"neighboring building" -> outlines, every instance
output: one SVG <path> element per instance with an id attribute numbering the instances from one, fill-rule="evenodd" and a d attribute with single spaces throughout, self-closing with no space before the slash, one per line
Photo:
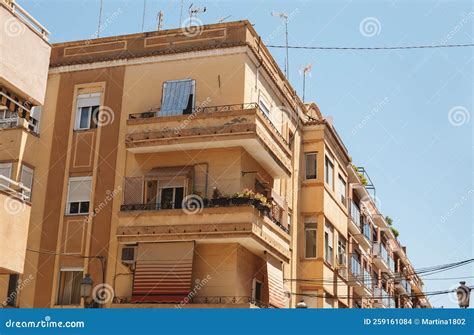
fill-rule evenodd
<path id="1" fill-rule="evenodd" d="M 11 1 L 0 0 L 0 87 L 0 238 L 0 276 L 2 281 L 0 293 L 6 305 L 16 305 L 16 288 L 19 277 L 24 271 L 27 240 L 35 230 L 31 223 L 34 213 L 31 209 L 32 192 L 36 187 L 33 183 L 33 175 L 39 181 L 41 170 L 49 167 L 35 154 L 42 150 L 46 151 L 39 138 L 39 121 L 45 94 L 51 48 L 47 41 L 48 31 L 18 5 Z"/>
<path id="2" fill-rule="evenodd" d="M 44 110 L 40 135 L 49 150 L 42 159 L 47 172 L 41 187 L 35 188 L 30 225 L 42 233 L 30 233 L 24 276 L 33 279 L 19 291 L 18 307 L 81 307 L 80 282 L 89 273 L 96 288 L 114 294 L 101 296 L 104 307 L 295 307 L 303 296 L 309 307 L 361 307 L 375 307 L 380 300 L 374 287 L 356 286 L 365 265 L 369 278 L 376 272 L 381 285 L 384 280 L 391 295 L 383 298 L 393 302 L 397 291 L 399 306 L 410 306 L 406 288 L 374 255 L 379 240 L 395 252 L 398 272 L 406 268 L 410 280 L 411 265 L 375 207 L 371 233 L 365 242 L 360 238 L 362 203 L 375 206 L 352 166 L 347 150 L 334 129 L 323 117 L 315 104 L 303 104 L 248 21 L 201 26 L 197 31 L 178 29 L 63 43 L 53 45 Z M 357 220 L 352 208 L 354 198 L 360 212 Z M 351 264 L 358 251 L 359 272 Z M 1 275 L 0 290 L 10 279 Z M 407 280 L 412 284 L 421 292 L 421 283 Z"/>

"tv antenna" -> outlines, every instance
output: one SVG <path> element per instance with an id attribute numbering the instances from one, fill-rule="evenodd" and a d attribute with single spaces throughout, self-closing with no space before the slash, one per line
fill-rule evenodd
<path id="1" fill-rule="evenodd" d="M 226 20 L 232 16 L 233 15 L 229 15 L 225 17 L 219 17 L 218 19 L 218 23 L 222 23 Z"/>
<path id="2" fill-rule="evenodd" d="M 144 0 L 143 5 L 142 23 L 141 31 L 143 32 L 144 30 L 145 15 L 146 11 L 146 0 Z"/>
<path id="3" fill-rule="evenodd" d="M 164 16 L 164 12 L 160 10 L 157 15 L 157 31 L 159 31 L 163 28 L 162 27 Z"/>
<path id="4" fill-rule="evenodd" d="M 100 37 L 101 25 L 102 10 L 103 6 L 103 0 L 100 0 L 99 17 L 98 23 L 97 38 L 99 38 Z"/>
<path id="5" fill-rule="evenodd" d="M 289 66 L 288 37 L 288 23 L 289 17 L 287 13 L 283 12 L 273 12 L 272 10 L 271 15 L 275 17 L 278 17 L 284 21 L 285 27 L 286 52 L 285 69 L 285 75 L 289 81 Z"/>
<path id="6" fill-rule="evenodd" d="M 303 76 L 303 92 L 302 96 L 303 104 L 305 101 L 305 85 L 306 77 L 307 75 L 311 76 L 312 65 L 313 64 L 309 63 L 308 64 L 300 69 L 300 72 Z"/>
<path id="7" fill-rule="evenodd" d="M 199 13 L 203 13 L 206 12 L 206 7 L 200 8 L 202 7 L 193 7 L 193 5 L 192 3 L 189 7 L 188 12 L 189 10 L 189 23 L 190 27 L 192 25 L 193 17 L 197 17 L 198 12 Z"/>

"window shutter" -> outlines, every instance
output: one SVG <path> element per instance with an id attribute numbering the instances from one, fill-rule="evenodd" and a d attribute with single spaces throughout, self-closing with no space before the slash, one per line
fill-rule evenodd
<path id="1" fill-rule="evenodd" d="M 162 103 L 159 115 L 160 116 L 182 115 L 188 104 L 190 96 L 195 94 L 195 81 L 190 79 L 183 80 L 169 81 L 164 82 L 163 87 L 163 94 Z"/>
<path id="2" fill-rule="evenodd" d="M 90 201 L 91 191 L 91 178 L 82 178 L 78 179 L 70 178 L 69 185 L 68 202 L 83 202 Z"/>
<path id="3" fill-rule="evenodd" d="M 92 93 L 90 94 L 82 94 L 78 95 L 77 100 L 77 108 L 95 106 L 99 106 L 100 104 L 100 93 Z"/>
<path id="4" fill-rule="evenodd" d="M 27 195 L 29 198 L 31 195 L 31 191 L 33 184 L 33 170 L 30 168 L 24 165 L 22 165 L 21 178 L 20 180 L 21 182 L 26 188 L 30 189 L 30 192 L 26 192 L 25 195 Z"/>

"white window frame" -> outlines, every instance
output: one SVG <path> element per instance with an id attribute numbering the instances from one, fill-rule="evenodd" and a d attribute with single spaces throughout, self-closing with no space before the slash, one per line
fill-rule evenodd
<path id="1" fill-rule="evenodd" d="M 325 158 L 325 182 L 330 188 L 330 189 L 334 191 L 334 172 L 335 165 L 333 161 L 326 155 Z M 332 171 L 331 176 L 327 176 L 329 175 L 328 162 L 331 166 Z M 327 182 L 329 181 L 329 177 L 331 182 L 332 183 Z"/>
<path id="2" fill-rule="evenodd" d="M 324 258 L 326 262 L 332 265 L 334 265 L 334 228 L 330 226 L 332 225 L 326 221 L 324 229 Z M 329 250 L 331 251 L 329 256 Z M 327 243 L 326 240 L 326 235 L 327 237 Z"/>
<path id="3" fill-rule="evenodd" d="M 83 94 L 78 94 L 76 98 L 76 106 L 75 123 L 74 130 L 87 130 L 91 129 L 91 128 L 93 113 L 94 112 L 93 107 L 99 106 L 97 107 L 100 108 L 101 104 L 101 95 L 100 91 L 95 93 Z M 87 99 L 87 98 L 91 99 L 94 98 L 98 98 L 98 105 L 94 104 L 89 106 L 84 106 L 80 107 L 79 108 L 78 103 L 80 99 Z M 88 107 L 88 126 L 86 127 L 81 127 L 80 122 L 81 124 L 81 116 L 82 108 L 85 108 L 83 107 Z"/>
<path id="4" fill-rule="evenodd" d="M 304 229 L 304 258 L 307 259 L 316 259 L 318 254 L 317 250 L 318 246 L 317 235 L 317 222 L 316 218 L 312 217 L 306 217 L 304 221 L 305 226 Z M 308 249 L 307 242 L 307 233 L 310 233 L 309 232 L 313 233 L 313 231 L 315 235 L 315 239 L 316 243 L 315 244 L 314 257 L 308 257 L 307 254 L 307 247 Z M 306 227 L 306 224 L 313 224 L 315 225 L 314 229 L 313 227 Z"/>
<path id="5" fill-rule="evenodd" d="M 92 187 L 92 176 L 84 176 L 82 177 L 70 177 L 68 181 L 67 197 L 66 206 L 66 215 L 71 216 L 82 216 L 87 215 L 90 213 L 91 207 Z M 80 204 L 83 202 L 89 202 L 89 211 L 86 213 L 78 212 L 80 213 L 70 213 L 70 200 L 69 202 L 70 194 L 70 185 L 71 181 L 90 181 L 91 183 L 91 194 L 89 194 L 89 199 L 79 201 L 79 211 L 80 209 Z"/>
<path id="6" fill-rule="evenodd" d="M 5 169 L 7 169 L 9 172 L 7 176 L 4 177 L 11 179 L 11 176 L 13 168 L 13 163 L 0 163 L 0 168 Z M 6 187 L 8 188 L 10 186 L 8 182 L 7 182 L 2 179 L 0 179 L 0 189 L 4 188 L 2 187 Z"/>
<path id="7" fill-rule="evenodd" d="M 305 180 L 316 180 L 318 177 L 317 165 L 318 159 L 318 153 L 316 152 L 305 152 Z M 313 155 L 315 156 L 315 177 L 313 178 L 308 178 L 308 168 L 307 170 L 308 165 L 307 160 L 308 160 L 308 156 L 310 156 Z"/>
<path id="8" fill-rule="evenodd" d="M 20 181 L 22 182 L 24 186 L 30 189 L 30 191 L 29 193 L 25 191 L 24 192 L 26 193 L 24 193 L 31 202 L 33 184 L 34 182 L 34 169 L 30 168 L 30 167 L 23 164 L 22 163 L 21 170 Z M 25 185 L 23 182 L 23 176 L 25 171 L 31 173 L 31 185 Z"/>
<path id="9" fill-rule="evenodd" d="M 344 179 L 339 173 L 338 175 L 338 187 L 339 199 L 343 205 L 347 206 L 347 183 Z M 344 189 L 342 189 L 343 187 L 344 185 Z"/>

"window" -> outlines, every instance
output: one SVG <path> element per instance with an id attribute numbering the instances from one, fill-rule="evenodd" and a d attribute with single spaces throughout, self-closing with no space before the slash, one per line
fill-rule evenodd
<path id="1" fill-rule="evenodd" d="M 255 278 L 253 279 L 252 288 L 252 298 L 254 302 L 262 302 L 262 286 L 263 288 L 262 282 Z"/>
<path id="2" fill-rule="evenodd" d="M 75 125 L 75 130 L 84 130 L 93 128 L 97 128 L 97 123 L 100 104 L 101 93 L 92 93 L 90 94 L 82 94 L 78 95 L 77 100 L 77 105 Z"/>
<path id="3" fill-rule="evenodd" d="M 345 205 L 346 207 L 346 183 L 344 179 L 343 179 L 341 175 L 338 175 L 338 187 L 340 199 L 341 203 Z"/>
<path id="4" fill-rule="evenodd" d="M 305 222 L 305 258 L 316 258 L 317 252 L 317 224 L 315 219 L 313 218 L 307 218 Z"/>
<path id="5" fill-rule="evenodd" d="M 324 240 L 325 246 L 325 261 L 332 265 L 333 263 L 333 248 L 334 238 L 333 229 L 330 224 L 326 223 L 325 226 Z"/>
<path id="6" fill-rule="evenodd" d="M 61 269 L 60 274 L 58 290 L 57 305 L 76 305 L 80 304 L 80 284 L 83 277 L 83 271 L 74 269 Z"/>
<path id="7" fill-rule="evenodd" d="M 291 235 L 291 230 L 292 218 L 292 214 L 288 212 L 287 214 L 287 218 L 288 230 Z"/>
<path id="8" fill-rule="evenodd" d="M 266 116 L 269 116 L 270 114 L 270 110 L 266 102 L 261 98 L 259 100 L 259 106 L 262 111 L 263 111 Z"/>
<path id="9" fill-rule="evenodd" d="M 11 178 L 12 164 L 13 163 L 0 163 L 0 175 L 1 175 L 9 179 Z M 1 178 L 0 179 L 0 189 L 4 189 L 4 187 L 9 187 L 9 182 Z"/>
<path id="10" fill-rule="evenodd" d="M 7 296 L 5 302 L 3 303 L 10 307 L 14 307 L 18 304 L 16 304 L 18 293 L 18 285 L 19 275 L 17 274 L 10 274 L 9 277 L 7 292 Z"/>
<path id="11" fill-rule="evenodd" d="M 162 101 L 159 116 L 167 116 L 189 114 L 193 113 L 195 97 L 195 81 L 191 79 L 185 79 L 179 80 L 164 81 L 163 86 Z"/>
<path id="12" fill-rule="evenodd" d="M 338 261 L 339 265 L 347 265 L 346 243 L 346 242 L 345 238 L 341 235 L 339 235 L 338 242 Z"/>
<path id="13" fill-rule="evenodd" d="M 184 196 L 184 187 L 170 187 L 166 188 L 162 188 L 161 190 L 160 201 L 161 209 L 173 209 L 182 208 L 182 203 Z"/>
<path id="14" fill-rule="evenodd" d="M 33 169 L 30 168 L 24 165 L 22 165 L 21 176 L 20 180 L 23 185 L 31 191 L 27 192 L 29 191 L 24 191 L 24 196 L 28 197 L 27 198 L 27 199 L 31 199 L 31 194 L 33 183 Z"/>
<path id="15" fill-rule="evenodd" d="M 317 301 L 318 291 L 302 291 L 303 297 L 306 304 L 308 308 L 317 308 Z"/>
<path id="16" fill-rule="evenodd" d="M 67 209 L 66 211 L 67 215 L 72 215 L 87 214 L 89 211 L 90 200 L 91 194 L 91 187 L 92 177 L 70 177 L 68 187 Z"/>
<path id="17" fill-rule="evenodd" d="M 328 184 L 332 191 L 333 189 L 334 191 L 334 181 L 333 183 L 334 175 L 334 165 L 326 155 L 325 162 L 325 182 Z"/>
<path id="18" fill-rule="evenodd" d="M 306 179 L 316 179 L 317 177 L 317 155 L 314 151 L 310 153 L 305 153 L 305 163 L 306 169 L 305 167 L 306 172 L 305 177 L 306 175 Z"/>

